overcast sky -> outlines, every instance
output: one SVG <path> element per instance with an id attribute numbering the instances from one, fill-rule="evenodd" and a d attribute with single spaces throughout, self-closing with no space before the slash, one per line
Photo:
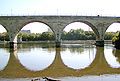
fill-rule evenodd
<path id="1" fill-rule="evenodd" d="M 104 16 L 120 16 L 120 0 L 0 0 L 0 14 L 3 15 L 29 15 L 33 14 L 34 15 L 36 14 L 41 15 L 99 15 L 97 14 Z"/>
<path id="2" fill-rule="evenodd" d="M 95 16 L 99 15 L 102 16 L 120 16 L 120 0 L 0 0 L 0 14 L 1 16 L 6 15 L 38 15 L 72 15 L 89 16 Z M 25 26 L 28 27 L 23 29 L 32 29 L 32 33 L 33 32 L 37 31 L 35 32 L 45 31 L 47 26 L 40 23 L 35 23 Z M 67 27 L 66 26 L 66 31 L 69 30 L 71 29 L 69 28 L 82 27 L 86 30 L 87 29 L 89 30 L 88 26 L 82 23 L 74 23 Z M 120 30 L 120 28 L 119 24 L 114 24 L 112 29 L 109 29 L 115 31 Z M 0 25 L 0 32 L 4 30 L 2 28 Z M 39 27 L 41 28 L 37 29 L 39 25 Z M 34 27 L 36 26 L 37 28 Z M 119 29 L 118 27 L 119 25 Z M 35 30 L 36 29 L 38 30 Z M 118 30 L 115 30 L 116 29 Z"/>

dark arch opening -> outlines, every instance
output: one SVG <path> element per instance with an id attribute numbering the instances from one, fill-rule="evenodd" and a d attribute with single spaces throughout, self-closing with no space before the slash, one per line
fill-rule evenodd
<path id="1" fill-rule="evenodd" d="M 2 43 L 7 43 L 9 40 L 9 36 L 7 32 L 7 31 L 4 26 L 0 24 L 0 41 L 4 42 Z"/>
<path id="2" fill-rule="evenodd" d="M 18 42 L 25 41 L 53 41 L 55 39 L 54 32 L 50 27 L 51 26 L 49 26 L 44 23 L 36 21 L 32 22 L 28 22 L 24 24 L 22 29 L 21 30 L 18 35 Z"/>
<path id="3" fill-rule="evenodd" d="M 96 28 L 91 24 L 90 23 L 83 21 L 85 22 L 83 22 L 75 21 L 77 22 L 73 22 L 69 24 L 65 27 L 63 31 L 62 35 L 61 39 L 62 37 L 62 40 L 95 40 L 96 38 L 97 35 L 98 37 L 98 32 Z"/>

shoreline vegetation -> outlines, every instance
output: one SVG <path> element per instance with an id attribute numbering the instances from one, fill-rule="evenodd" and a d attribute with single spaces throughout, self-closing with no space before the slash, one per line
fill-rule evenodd
<path id="1" fill-rule="evenodd" d="M 64 44 L 82 44 L 91 45 L 89 44 L 95 45 L 96 41 L 96 36 L 93 31 L 85 31 L 81 29 L 77 29 L 77 30 L 72 29 L 68 32 L 63 31 L 61 35 L 61 45 Z M 30 33 L 24 32 L 20 32 L 17 37 L 17 44 L 35 44 L 37 43 L 42 44 L 40 43 L 49 44 L 55 44 L 55 37 L 53 32 L 50 32 L 46 31 L 48 32 L 38 33 L 32 33 L 28 32 Z M 7 32 L 3 32 L 5 33 L 0 33 L 0 44 L 1 44 L 5 45 L 3 47 L 9 47 L 9 34 L 8 36 Z M 104 42 L 106 44 L 112 44 L 112 39 L 115 33 L 116 32 L 107 32 L 105 33 Z M 3 46 L 0 46 L 1 47 Z"/>
<path id="2" fill-rule="evenodd" d="M 76 44 L 89 45 L 95 45 L 96 40 L 71 40 L 73 41 L 69 40 L 63 40 L 65 41 L 61 41 L 61 46 L 65 44 Z M 24 41 L 16 43 L 19 45 L 20 44 L 45 44 L 43 45 L 48 44 L 52 44 L 52 46 L 55 46 L 55 41 Z M 9 48 L 9 41 L 0 41 L 0 48 Z M 112 44 L 112 40 L 105 40 L 104 43 L 107 44 Z"/>
<path id="3" fill-rule="evenodd" d="M 113 43 L 116 49 L 120 49 L 120 31 L 118 32 L 116 32 L 116 33 L 112 39 L 112 45 Z"/>
<path id="4" fill-rule="evenodd" d="M 62 39 L 61 44 L 95 44 L 96 40 L 63 40 Z M 51 44 L 55 44 L 55 41 L 20 41 L 22 42 L 17 42 L 17 44 L 29 44 L 29 43 L 31 44 L 34 43 L 32 44 L 37 43 L 42 44 L 46 43 Z M 105 40 L 104 43 L 107 44 L 112 44 L 112 40 Z M 0 44 L 9 44 L 9 41 L 0 41 Z"/>
<path id="5" fill-rule="evenodd" d="M 61 40 L 71 40 L 69 41 L 76 40 L 74 41 L 81 40 L 95 40 L 96 38 L 96 36 L 94 32 L 92 31 L 85 31 L 81 29 L 77 29 L 77 30 L 72 29 L 68 32 L 63 31 L 61 35 Z M 55 39 L 55 36 L 53 32 L 46 31 L 48 32 L 38 33 L 24 32 L 20 32 L 17 36 L 17 40 L 15 40 L 19 42 L 24 41 L 49 41 L 47 40 L 52 41 L 56 40 Z M 9 36 L 7 32 L 2 32 L 4 33 L 0 33 L 0 41 L 9 41 Z M 104 40 L 112 40 L 113 36 L 115 33 L 116 32 L 106 32 L 104 38 Z"/>

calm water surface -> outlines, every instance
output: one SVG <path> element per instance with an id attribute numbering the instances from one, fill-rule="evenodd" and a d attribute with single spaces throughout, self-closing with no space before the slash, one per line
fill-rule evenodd
<path id="1" fill-rule="evenodd" d="M 61 46 L 63 47 L 59 48 L 55 48 L 53 44 L 52 46 L 48 44 L 47 45 L 43 44 L 19 44 L 17 50 L 14 51 L 9 49 L 10 48 L 0 48 L 0 77 L 9 78 L 17 78 L 22 77 L 20 78 L 27 77 L 40 77 L 44 76 L 53 77 L 76 77 L 86 75 L 98 75 L 109 74 L 111 75 L 120 74 L 120 50 L 116 50 L 112 45 L 105 45 L 104 48 L 100 47 L 97 47 L 93 45 L 89 45 L 71 44 L 66 44 Z"/>
<path id="2" fill-rule="evenodd" d="M 3 48 L 0 48 L 0 70 L 2 70 L 7 66 L 10 56 L 10 55 L 9 51 Z"/>

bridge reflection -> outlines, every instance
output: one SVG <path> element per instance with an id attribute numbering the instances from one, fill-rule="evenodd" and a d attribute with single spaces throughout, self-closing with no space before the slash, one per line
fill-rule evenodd
<path id="1" fill-rule="evenodd" d="M 96 47 L 96 49 L 97 49 L 95 58 L 92 63 L 91 63 L 89 67 L 86 68 L 81 71 L 82 72 L 86 74 L 99 74 L 99 75 L 103 74 L 107 74 L 109 71 L 111 67 L 109 66 L 105 58 L 104 53 L 104 48 L 100 47 Z"/>
<path id="2" fill-rule="evenodd" d="M 117 60 L 120 64 L 120 50 L 113 50 L 113 54 L 117 59 Z"/>
<path id="3" fill-rule="evenodd" d="M 111 66 L 107 63 L 104 53 L 104 48 L 100 47 L 96 47 L 96 54 L 95 58 L 89 66 L 85 68 L 81 69 L 76 69 L 78 70 L 70 68 L 65 65 L 61 57 L 61 48 L 56 48 L 56 53 L 55 58 L 51 65 L 44 69 L 45 70 L 35 71 L 31 71 L 25 68 L 20 62 L 17 56 L 18 56 L 17 54 L 17 50 L 15 51 L 11 50 L 10 53 L 10 58 L 8 63 L 5 69 L 1 71 L 0 72 L 0 76 L 3 77 L 41 77 L 45 76 L 54 77 L 71 76 L 75 76 L 90 75 L 95 75 L 110 74 L 114 74 L 112 73 L 119 74 L 120 72 L 120 68 L 115 68 L 109 67 Z M 115 55 L 118 55 L 116 52 Z"/>

